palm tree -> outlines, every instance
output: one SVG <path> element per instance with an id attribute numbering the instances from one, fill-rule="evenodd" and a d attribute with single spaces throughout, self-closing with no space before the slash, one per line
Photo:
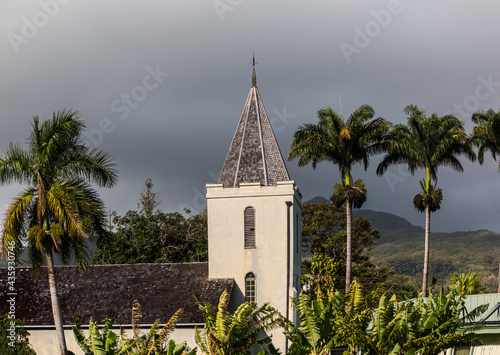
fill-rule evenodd
<path id="1" fill-rule="evenodd" d="M 106 222 L 104 205 L 90 185 L 92 182 L 104 187 L 111 187 L 117 181 L 117 173 L 107 152 L 85 146 L 81 137 L 85 125 L 76 111 L 64 110 L 55 113 L 52 119 L 41 122 L 37 115 L 33 118 L 32 131 L 27 141 L 28 146 L 25 150 L 17 144 L 11 144 L 0 158 L 0 184 L 19 183 L 29 186 L 15 198 L 8 208 L 2 233 L 2 255 L 7 255 L 10 247 L 15 244 L 17 253 L 21 250 L 23 243 L 27 243 L 30 261 L 36 274 L 40 273 L 42 265 L 46 264 L 48 274 L 52 308 L 61 354 L 67 353 L 54 271 L 53 252 L 59 253 L 66 264 L 71 256 L 80 267 L 85 268 L 87 257 L 86 240 L 96 240 L 106 235 Z"/>
<path id="2" fill-rule="evenodd" d="M 426 116 L 425 111 L 418 108 L 414 105 L 407 105 L 404 111 L 408 116 L 407 125 L 399 124 L 394 126 L 385 141 L 387 153 L 377 168 L 377 174 L 382 175 L 391 164 L 407 164 L 409 172 L 413 175 L 418 168 L 424 168 L 426 173 L 425 178 L 419 182 L 423 191 L 414 197 L 414 208 L 426 214 L 425 231 L 424 262 L 422 290 L 424 297 L 427 293 L 429 258 L 430 221 L 430 213 L 440 209 L 442 198 L 442 189 L 436 189 L 437 179 L 437 171 L 439 166 L 447 166 L 462 173 L 463 168 L 456 156 L 463 155 L 474 162 L 475 156 L 465 131 L 463 123 L 454 116 L 448 115 L 441 117 L 436 114 Z"/>
<path id="3" fill-rule="evenodd" d="M 372 107 L 364 104 L 354 111 L 346 120 L 329 106 L 320 109 L 317 114 L 319 120 L 318 124 L 303 124 L 294 134 L 288 159 L 298 158 L 298 166 L 303 167 L 311 163 L 314 170 L 318 162 L 328 161 L 337 165 L 340 171 L 342 184 L 336 184 L 332 201 L 338 205 L 345 205 L 347 218 L 346 235 L 347 252 L 346 259 L 346 284 L 345 291 L 348 291 L 351 281 L 351 261 L 352 207 L 359 208 L 366 199 L 366 190 L 361 180 L 352 183 L 351 169 L 354 164 L 362 163 L 366 171 L 370 156 L 381 151 L 380 141 L 389 128 L 389 123 L 381 118 L 373 119 L 375 113 Z"/>
<path id="4" fill-rule="evenodd" d="M 493 109 L 490 109 L 484 113 L 483 111 L 477 112 L 472 115 L 472 121 L 478 125 L 473 128 L 473 132 L 471 140 L 474 145 L 479 148 L 478 153 L 478 162 L 483 165 L 484 159 L 484 152 L 490 151 L 492 156 L 496 161 L 496 156 L 500 151 L 500 111 L 495 113 Z M 499 171 L 500 169 L 500 162 L 499 164 Z"/>

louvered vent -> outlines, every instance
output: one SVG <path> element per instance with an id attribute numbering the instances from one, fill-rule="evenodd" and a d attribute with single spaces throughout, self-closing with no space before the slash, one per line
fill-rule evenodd
<path id="1" fill-rule="evenodd" d="M 255 209 L 252 207 L 247 207 L 244 212 L 244 240 L 245 248 L 256 248 L 255 231 Z"/>

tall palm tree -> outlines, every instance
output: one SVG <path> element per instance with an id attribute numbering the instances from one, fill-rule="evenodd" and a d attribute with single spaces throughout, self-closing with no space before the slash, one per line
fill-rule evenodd
<path id="1" fill-rule="evenodd" d="M 377 168 L 377 174 L 382 175 L 391 164 L 407 164 L 409 172 L 413 175 L 418 168 L 425 168 L 425 179 L 420 181 L 422 191 L 414 197 L 414 208 L 426 214 L 425 231 L 424 262 L 422 292 L 425 298 L 427 293 L 429 258 L 430 220 L 431 213 L 439 209 L 443 198 L 441 189 L 436 189 L 437 179 L 437 171 L 439 166 L 447 166 L 462 173 L 463 168 L 456 156 L 465 155 L 469 160 L 475 161 L 475 154 L 469 141 L 462 122 L 454 116 L 448 115 L 440 117 L 436 113 L 428 117 L 423 110 L 414 105 L 407 105 L 404 111 L 408 116 L 406 125 L 401 124 L 395 125 L 387 136 L 385 141 L 387 152 Z"/>
<path id="2" fill-rule="evenodd" d="M 85 268 L 87 257 L 86 240 L 96 240 L 106 235 L 105 207 L 95 191 L 90 187 L 91 182 L 103 187 L 111 187 L 117 181 L 117 173 L 107 152 L 85 146 L 81 137 L 85 125 L 75 110 L 64 110 L 55 112 L 52 119 L 40 121 L 37 115 L 33 118 L 32 131 L 27 141 L 28 147 L 24 150 L 20 145 L 11 143 L 6 151 L 0 157 L 0 184 L 19 183 L 29 186 L 15 198 L 8 208 L 2 232 L 2 255 L 7 255 L 10 247 L 15 244 L 17 253 L 22 249 L 22 245 L 28 243 L 29 258 L 36 274 L 40 273 L 42 265 L 46 264 L 48 274 L 52 308 L 61 354 L 66 355 L 66 346 L 54 272 L 53 252 L 59 253 L 66 264 L 71 256 L 81 268 Z"/>
<path id="3" fill-rule="evenodd" d="M 485 112 L 483 111 L 477 112 L 472 115 L 472 121 L 478 125 L 473 128 L 473 132 L 471 140 L 474 145 L 479 148 L 478 153 L 478 162 L 483 165 L 484 159 L 484 153 L 490 151 L 492 156 L 496 161 L 496 155 L 500 153 L 500 111 L 495 113 L 493 109 L 490 109 Z M 500 162 L 499 164 L 499 171 L 500 169 Z"/>
<path id="4" fill-rule="evenodd" d="M 317 114 L 319 120 L 317 124 L 303 124 L 294 134 L 288 159 L 298 158 L 298 166 L 303 167 L 311 163 L 314 170 L 318 162 L 328 161 L 337 165 L 340 171 L 342 184 L 337 184 L 331 201 L 339 205 L 345 205 L 347 218 L 346 232 L 347 236 L 346 245 L 347 252 L 346 259 L 346 292 L 348 291 L 351 281 L 351 261 L 352 207 L 359 208 L 366 199 L 366 190 L 361 180 L 352 183 L 351 169 L 354 164 L 362 163 L 366 171 L 371 156 L 381 151 L 380 141 L 389 128 L 389 123 L 381 118 L 373 118 L 375 113 L 372 107 L 368 105 L 362 105 L 353 112 L 346 120 L 329 106 L 320 109 Z"/>

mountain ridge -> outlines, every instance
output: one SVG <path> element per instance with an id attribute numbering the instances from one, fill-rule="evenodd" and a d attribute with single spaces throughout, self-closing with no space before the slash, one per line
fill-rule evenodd
<path id="1" fill-rule="evenodd" d="M 437 286 L 444 286 L 449 282 L 448 277 L 450 273 L 459 272 L 477 271 L 482 279 L 484 285 L 496 291 L 500 257 L 500 234 L 486 229 L 480 229 L 473 231 L 438 232 L 430 232 L 430 266 L 429 279 L 437 278 Z M 353 217 L 366 217 L 371 223 L 372 227 L 378 230 L 381 234 L 375 245 L 370 251 L 371 259 L 376 262 L 390 265 L 398 273 L 410 276 L 413 282 L 417 285 L 421 283 L 424 253 L 424 228 L 413 225 L 406 219 L 388 212 L 361 209 L 353 211 Z M 316 197 L 310 201 L 319 201 L 319 203 L 331 203 L 324 198 Z"/>

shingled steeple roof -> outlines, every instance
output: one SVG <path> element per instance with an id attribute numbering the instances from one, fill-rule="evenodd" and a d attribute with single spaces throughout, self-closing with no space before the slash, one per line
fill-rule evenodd
<path id="1" fill-rule="evenodd" d="M 259 182 L 265 186 L 276 185 L 276 181 L 289 181 L 290 179 L 269 120 L 256 85 L 255 60 L 252 75 L 252 85 L 239 122 L 227 155 L 218 183 L 223 184 L 224 187 L 237 187 L 240 183 Z"/>

